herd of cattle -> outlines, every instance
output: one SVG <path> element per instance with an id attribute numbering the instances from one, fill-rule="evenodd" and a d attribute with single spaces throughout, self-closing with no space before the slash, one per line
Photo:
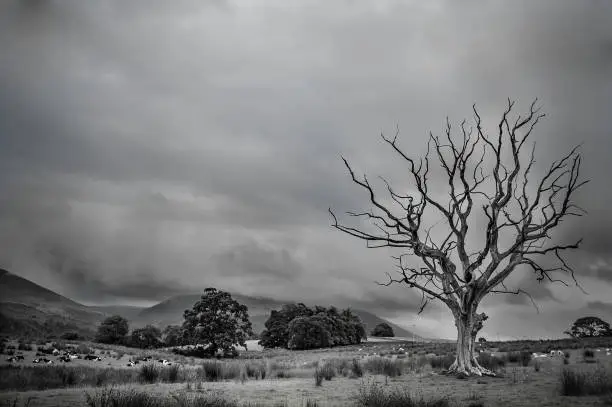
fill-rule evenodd
<path id="1" fill-rule="evenodd" d="M 102 358 L 99 356 L 91 354 L 81 355 L 67 351 L 62 352 L 57 349 L 53 349 L 49 354 L 55 356 L 57 361 L 66 363 L 76 359 L 79 359 L 95 361 L 102 361 Z M 53 364 L 55 361 L 51 359 L 47 358 L 45 353 L 37 352 L 36 357 L 32 361 L 32 363 L 37 364 Z M 21 351 L 15 355 L 9 357 L 5 360 L 10 363 L 24 361 L 25 357 Z"/>
<path id="2" fill-rule="evenodd" d="M 55 360 L 50 359 L 42 353 L 38 352 L 32 362 L 35 364 L 51 364 L 58 362 L 68 363 L 76 359 L 101 362 L 103 357 L 93 354 L 79 354 L 68 351 L 59 351 L 58 349 L 54 349 L 48 354 L 55 356 Z M 129 359 L 127 365 L 128 367 L 132 367 L 144 361 L 144 363 L 154 361 L 150 355 L 136 358 Z M 25 356 L 22 351 L 7 358 L 6 361 L 10 363 L 16 363 L 25 361 Z M 165 359 L 159 359 L 158 362 L 165 366 L 169 366 L 173 363 Z"/>
<path id="3" fill-rule="evenodd" d="M 532 353 L 532 357 L 535 358 L 560 357 L 564 357 L 566 356 L 565 352 L 564 352 L 560 350 L 552 350 L 548 353 Z M 612 354 L 612 349 L 610 348 L 605 348 L 606 356 L 611 356 Z M 603 349 L 596 349 L 596 352 L 602 352 L 605 350 Z"/>

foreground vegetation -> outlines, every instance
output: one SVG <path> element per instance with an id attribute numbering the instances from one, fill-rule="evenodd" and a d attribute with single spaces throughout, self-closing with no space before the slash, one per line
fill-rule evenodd
<path id="1" fill-rule="evenodd" d="M 203 359 L 180 356 L 163 349 L 136 352 L 123 346 L 94 344 L 89 342 L 44 344 L 10 343 L 14 351 L 32 355 L 56 345 L 68 350 L 91 352 L 103 358 L 99 362 L 80 360 L 64 364 L 34 365 L 28 360 L 0 366 L 0 405 L 12 405 L 16 398 L 20 400 L 16 405 L 25 405 L 29 396 L 39 394 L 41 398 L 51 397 L 52 405 L 139 406 L 175 405 L 180 406 L 255 406 L 259 405 L 298 406 L 445 406 L 512 405 L 514 400 L 529 400 L 531 405 L 537 405 L 544 394 L 556 397 L 559 405 L 593 405 L 612 398 L 612 356 L 607 357 L 604 345 L 611 346 L 600 339 L 573 341 L 565 348 L 566 341 L 522 341 L 499 343 L 484 343 L 478 359 L 483 366 L 497 373 L 497 378 L 459 380 L 442 374 L 454 360 L 453 343 L 370 342 L 349 346 L 301 351 L 282 349 L 243 352 L 237 359 Z M 564 349 L 556 357 L 535 358 L 532 352 L 545 351 L 549 349 Z M 148 359 L 130 368 L 127 361 Z M 161 359 L 170 361 L 171 365 L 161 364 Z"/>

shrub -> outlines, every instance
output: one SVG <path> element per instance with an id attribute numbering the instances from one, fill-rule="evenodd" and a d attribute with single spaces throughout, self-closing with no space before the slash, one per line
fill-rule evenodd
<path id="1" fill-rule="evenodd" d="M 6 365 L 0 367 L 0 390 L 17 390 L 22 391 L 52 389 L 75 385 L 84 386 L 99 386 L 107 384 L 122 384 L 138 381 L 138 372 L 134 370 L 105 368 L 84 366 L 47 365 L 43 366 L 16 366 Z"/>
<path id="2" fill-rule="evenodd" d="M 86 402 L 88 407 L 160 407 L 168 405 L 162 397 L 150 394 L 144 391 L 138 391 L 134 389 L 124 389 L 106 388 L 92 393 L 86 393 Z"/>
<path id="3" fill-rule="evenodd" d="M 594 358 L 595 355 L 593 350 L 591 349 L 584 349 L 583 353 L 583 357 L 586 359 L 589 358 Z"/>
<path id="4" fill-rule="evenodd" d="M 351 368 L 352 377 L 362 377 L 364 372 L 363 373 L 363 368 L 361 364 L 357 359 L 353 359 L 352 361 Z"/>
<path id="5" fill-rule="evenodd" d="M 391 360 L 379 357 L 368 359 L 364 364 L 364 369 L 369 372 L 373 374 L 382 374 L 386 376 L 393 377 L 399 376 L 402 374 L 403 366 L 402 362 L 397 360 Z"/>
<path id="6" fill-rule="evenodd" d="M 521 351 L 519 357 L 519 361 L 521 365 L 521 366 L 526 367 L 528 366 L 532 358 L 532 353 L 528 351 Z"/>
<path id="7" fill-rule="evenodd" d="M 18 346 L 18 350 L 23 351 L 32 351 L 33 349 L 32 345 L 28 343 L 23 342 L 19 342 Z"/>
<path id="8" fill-rule="evenodd" d="M 324 379 L 322 369 L 321 369 L 318 367 L 316 367 L 314 372 L 315 384 L 317 387 L 322 385 L 323 379 Z"/>
<path id="9" fill-rule="evenodd" d="M 429 358 L 429 363 L 430 363 L 433 369 L 441 369 L 445 370 L 449 368 L 455 360 L 455 356 L 453 355 L 446 355 L 444 356 L 437 356 L 430 359 Z"/>
<path id="10" fill-rule="evenodd" d="M 599 368 L 588 371 L 580 371 L 564 368 L 560 374 L 560 391 L 562 395 L 567 396 L 603 395 L 612 392 L 612 375 L 603 368 Z"/>
<path id="11" fill-rule="evenodd" d="M 483 352 L 478 355 L 478 363 L 483 367 L 487 369 L 492 371 L 496 371 L 505 366 L 505 361 L 502 359 L 492 355 L 487 352 Z"/>
<path id="12" fill-rule="evenodd" d="M 160 371 L 158 367 L 151 363 L 142 365 L 139 371 L 139 376 L 140 380 L 146 383 L 154 383 L 158 380 L 160 375 Z"/>
<path id="13" fill-rule="evenodd" d="M 431 400 L 417 399 L 412 397 L 407 391 L 403 391 L 398 389 L 386 390 L 380 384 L 374 383 L 370 383 L 369 385 L 365 384 L 360 387 L 357 399 L 359 405 L 366 407 L 450 407 L 451 404 L 447 398 L 442 398 Z"/>
<path id="14" fill-rule="evenodd" d="M 248 378 L 252 378 L 264 380 L 266 377 L 267 372 L 265 364 L 261 363 L 246 363 L 246 373 Z"/>
<path id="15" fill-rule="evenodd" d="M 177 382 L 179 378 L 179 370 L 180 372 L 179 366 L 175 364 L 164 368 L 163 370 L 162 368 L 162 381 L 166 382 L 173 383 Z"/>
<path id="16" fill-rule="evenodd" d="M 94 354 L 95 352 L 93 349 L 88 346 L 84 344 L 80 343 L 76 348 L 75 350 L 77 353 L 84 354 Z"/>
<path id="17" fill-rule="evenodd" d="M 325 380 L 330 381 L 336 374 L 335 370 L 331 362 L 325 362 L 321 368 L 321 373 L 323 376 Z"/>
<path id="18" fill-rule="evenodd" d="M 241 369 L 239 364 L 234 362 L 220 362 L 215 360 L 213 361 L 206 361 L 202 363 L 197 373 L 198 378 L 207 381 L 213 382 L 239 378 Z"/>

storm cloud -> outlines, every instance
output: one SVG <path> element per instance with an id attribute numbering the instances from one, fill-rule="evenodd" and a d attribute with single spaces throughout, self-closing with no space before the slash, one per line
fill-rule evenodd
<path id="1" fill-rule="evenodd" d="M 402 164 L 380 140 L 380 132 L 391 133 L 399 126 L 401 143 L 416 157 L 425 151 L 428 132 L 441 133 L 447 116 L 453 123 L 471 115 L 471 105 L 476 103 L 487 126 L 493 126 L 510 96 L 522 112 L 536 96 L 547 116 L 537 127 L 537 172 L 576 144 L 582 143 L 583 174 L 592 181 L 578 199 L 590 215 L 561 225 L 560 240 L 585 237 L 583 250 L 570 256 L 587 296 L 574 286 L 534 285 L 534 276 L 524 271 L 509 286 L 528 290 L 541 305 L 538 315 L 527 298 L 500 295 L 484 304 L 491 321 L 491 336 L 559 335 L 569 325 L 568 310 L 589 311 L 612 291 L 612 191 L 609 180 L 612 169 L 612 2 L 600 0 L 578 1 L 456 2 L 450 0 L 353 2 L 243 1 L 117 1 L 34 0 L 1 2 L 0 7 L 0 223 L 0 266 L 80 301 L 92 303 L 151 301 L 213 285 L 242 294 L 370 308 L 399 322 L 414 323 L 441 336 L 454 336 L 454 327 L 442 307 L 435 306 L 416 317 L 420 295 L 402 287 L 388 288 L 377 285 L 394 266 L 387 250 L 374 250 L 330 228 L 328 206 L 340 211 L 369 210 L 367 196 L 349 180 L 339 154 L 347 156 L 360 174 L 383 175 L 406 187 Z"/>

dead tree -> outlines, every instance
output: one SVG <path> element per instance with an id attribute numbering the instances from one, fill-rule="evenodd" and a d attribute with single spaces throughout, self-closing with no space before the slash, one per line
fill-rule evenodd
<path id="1" fill-rule="evenodd" d="M 373 227 L 341 225 L 332 210 L 333 227 L 352 236 L 365 240 L 370 248 L 386 247 L 397 248 L 401 254 L 392 257 L 397 261 L 397 278 L 387 272 L 388 281 L 384 285 L 398 283 L 419 290 L 422 296 L 421 312 L 429 300 L 439 300 L 451 309 L 458 332 L 456 359 L 448 372 L 471 375 L 494 375 L 480 365 L 473 353 L 475 338 L 487 316 L 477 312 L 478 306 L 485 296 L 492 293 L 520 294 L 523 290 L 510 291 L 503 282 L 520 266 L 532 269 L 540 282 L 544 280 L 568 283 L 556 277 L 558 272 L 568 276 L 577 284 L 573 269 L 562 256 L 565 251 L 579 248 L 582 239 L 568 244 L 554 244 L 551 233 L 565 217 L 582 215 L 584 211 L 573 202 L 576 191 L 586 183 L 580 176 L 581 155 L 577 147 L 550 165 L 538 181 L 534 182 L 530 179 L 535 160 L 535 144 L 530 141 L 533 130 L 543 116 L 534 100 L 527 115 L 510 118 L 514 103 L 510 100 L 492 136 L 481 127 L 482 121 L 477 109 L 473 105 L 474 127 L 468 128 L 464 119 L 456 133 L 448 120 L 443 138 L 430 133 L 425 156 L 419 159 L 412 158 L 398 145 L 398 133 L 392 138 L 380 136 L 406 163 L 413 187 L 409 192 L 397 192 L 384 177 L 386 201 L 382 199 L 366 176 L 358 177 L 346 159 L 342 158 L 353 181 L 367 192 L 372 207 L 371 211 L 347 215 L 368 219 Z M 432 191 L 430 167 L 433 155 L 445 180 L 446 199 Z M 467 235 L 477 211 L 481 213 L 483 226 Z M 437 225 L 425 224 L 426 213 L 440 219 Z M 437 234 L 431 230 L 435 225 Z"/>

